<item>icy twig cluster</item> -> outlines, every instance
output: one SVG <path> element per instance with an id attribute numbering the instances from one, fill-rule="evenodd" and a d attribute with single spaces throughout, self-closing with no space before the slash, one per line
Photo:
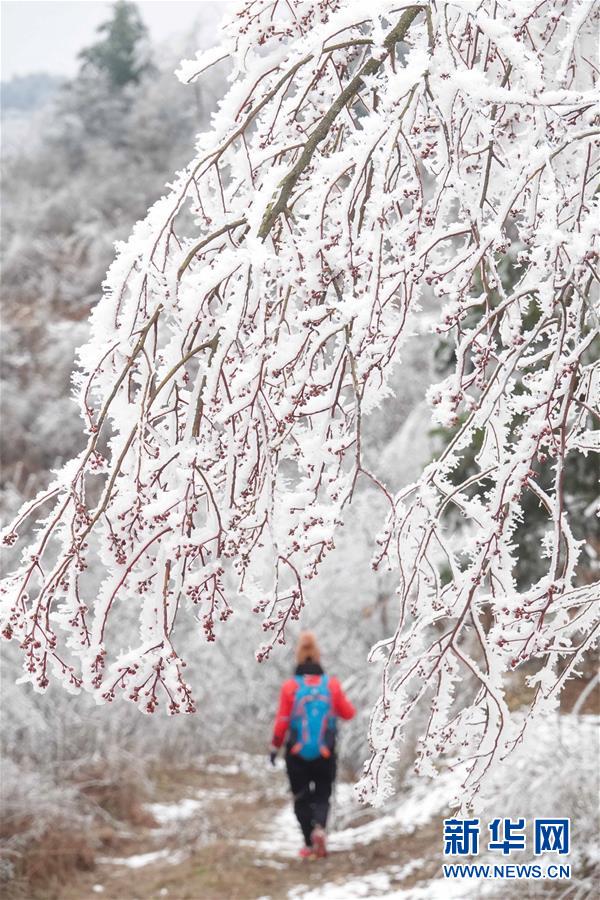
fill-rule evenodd
<path id="1" fill-rule="evenodd" d="M 178 77 L 189 83 L 222 57 L 231 60 L 230 89 L 197 145 L 197 155 L 119 249 L 93 317 L 91 339 L 81 352 L 78 392 L 89 438 L 85 452 L 65 466 L 51 486 L 23 508 L 3 538 L 11 545 L 32 519 L 39 519 L 34 540 L 23 550 L 20 567 L 3 581 L 3 633 L 21 642 L 27 679 L 43 690 L 51 674 L 106 701 L 121 693 L 151 713 L 164 695 L 170 713 L 196 709 L 175 644 L 174 624 L 181 605 L 196 605 L 208 640 L 238 602 L 228 589 L 224 571 L 232 565 L 239 577 L 238 590 L 264 617 L 263 659 L 303 608 L 305 580 L 315 577 L 360 478 L 382 490 L 389 507 L 374 563 L 399 571 L 397 632 L 374 651 L 384 659 L 383 691 L 371 722 L 372 757 L 365 769 L 364 793 L 384 797 L 403 725 L 421 700 L 432 710 L 418 757 L 424 773 L 443 752 L 469 761 L 471 787 L 519 738 L 504 697 L 506 673 L 525 664 L 536 688 L 531 711 L 548 709 L 596 637 L 598 583 L 576 586 L 579 551 L 565 509 L 565 463 L 568 453 L 598 451 L 597 410 L 599 371 L 593 345 L 597 330 L 598 115 L 594 59 L 599 7 L 585 0 L 508 0 L 350 3 L 337 0 L 253 0 L 225 27 L 222 47 L 182 64 Z M 426 326 L 455 344 L 455 371 L 429 392 L 434 421 L 456 433 L 418 481 L 394 496 L 365 465 L 360 443 L 366 414 L 385 400 L 387 381 L 403 340 Z M 524 592 L 516 587 L 514 536 L 526 492 L 533 492 L 548 518 L 546 575 Z M 118 630 L 119 614 L 139 607 L 139 640 L 132 650 Z M 457 508 L 466 518 L 460 548 L 452 541 L 447 517 Z M 474 471 L 458 478 L 460 461 L 478 446 Z M 98 556 L 105 575 L 96 593 L 88 566 Z M 183 235 L 192 216 L 194 238 Z"/>

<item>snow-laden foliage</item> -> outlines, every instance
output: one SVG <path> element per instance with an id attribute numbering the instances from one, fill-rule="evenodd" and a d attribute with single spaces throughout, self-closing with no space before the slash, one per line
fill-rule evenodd
<path id="1" fill-rule="evenodd" d="M 555 707 L 561 689 L 597 636 L 597 584 L 578 583 L 580 544 L 570 529 L 565 471 L 569 455 L 598 450 L 598 433 L 591 432 L 600 371 L 594 362 L 597 213 L 598 124 L 594 58 L 598 8 L 590 2 L 488 0 L 422 3 L 254 0 L 224 28 L 222 47 L 181 64 L 180 79 L 190 83 L 222 56 L 232 60 L 231 86 L 191 162 L 119 250 L 92 318 L 92 338 L 82 350 L 78 392 L 89 438 L 86 449 L 59 472 L 51 486 L 23 508 L 3 537 L 12 546 L 33 516 L 40 518 L 35 540 L 23 550 L 20 567 L 4 580 L 4 635 L 19 640 L 25 656 L 25 679 L 43 691 L 53 673 L 71 690 L 86 689 L 101 702 L 122 694 L 152 713 L 164 697 L 170 713 L 196 710 L 176 645 L 175 616 L 186 606 L 195 607 L 209 642 L 237 605 L 248 600 L 263 617 L 267 641 L 257 656 L 263 660 L 303 609 L 305 586 L 334 547 L 335 531 L 360 481 L 377 486 L 388 505 L 373 564 L 396 572 L 399 623 L 373 654 L 384 661 L 383 689 L 371 721 L 372 758 L 365 768 L 364 793 L 383 798 L 406 721 L 423 700 L 431 712 L 418 755 L 424 773 L 442 753 L 470 761 L 467 797 L 493 762 L 518 743 L 522 725 L 513 721 L 505 699 L 506 673 L 521 666 L 531 687 L 531 713 Z M 427 327 L 455 344 L 455 371 L 428 393 L 434 422 L 455 434 L 417 481 L 394 495 L 365 464 L 361 441 L 366 416 L 389 396 L 389 377 L 405 339 Z M 522 499 L 531 491 L 547 518 L 545 575 L 525 589 L 518 587 L 514 531 L 523 526 Z M 119 632 L 119 615 L 133 606 L 139 609 L 139 636 Z M 98 593 L 87 575 L 90 558 L 98 556 L 106 573 Z M 468 524 L 458 545 L 452 538 L 451 516 L 458 509 Z M 229 567 L 238 575 L 238 594 L 227 589 Z M 193 238 L 181 233 L 190 213 L 196 225 Z"/>

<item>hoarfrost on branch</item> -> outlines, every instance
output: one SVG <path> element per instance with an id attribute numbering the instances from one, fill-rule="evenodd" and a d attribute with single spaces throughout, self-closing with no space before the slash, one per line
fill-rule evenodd
<path id="1" fill-rule="evenodd" d="M 100 702 L 123 695 L 152 713 L 164 697 L 169 713 L 196 710 L 175 642 L 174 622 L 182 606 L 196 606 L 208 641 L 238 603 L 225 571 L 236 570 L 238 590 L 264 618 L 263 660 L 302 611 L 306 580 L 316 576 L 360 480 L 380 490 L 388 505 L 373 564 L 397 571 L 398 629 L 373 651 L 383 662 L 382 694 L 371 719 L 372 752 L 362 783 L 365 796 L 385 797 L 404 724 L 424 700 L 430 713 L 417 756 L 421 772 L 432 773 L 441 754 L 467 761 L 467 794 L 522 735 L 504 699 L 508 672 L 525 666 L 534 691 L 530 714 L 548 710 L 598 636 L 597 584 L 580 584 L 575 577 L 582 544 L 573 536 L 565 506 L 566 455 L 597 451 L 597 244 L 598 113 L 594 61 L 598 6 L 585 0 L 399 3 L 377 0 L 365 5 L 331 0 L 258 0 L 244 6 L 224 29 L 222 48 L 181 64 L 180 77 L 188 83 L 222 56 L 231 59 L 230 87 L 190 163 L 119 248 L 92 320 L 92 337 L 81 351 L 77 390 L 89 439 L 85 451 L 59 471 L 50 487 L 24 506 L 3 537 L 10 546 L 38 519 L 18 567 L 3 582 L 3 634 L 21 643 L 27 681 L 43 691 L 53 674 L 71 690 L 90 690 Z M 415 482 L 394 495 L 366 466 L 361 446 L 366 413 L 378 405 L 406 339 L 428 328 L 455 347 L 455 371 L 428 392 L 434 423 L 452 431 L 444 449 Z M 517 586 L 514 536 L 528 491 L 536 497 L 547 518 L 546 573 L 527 589 Z M 137 646 L 111 651 L 121 612 L 139 607 Z M 99 557 L 105 575 L 96 593 L 88 582 L 90 558 Z M 447 517 L 457 509 L 464 517 L 459 543 Z M 474 468 L 458 478 L 459 464 L 477 446 Z"/>

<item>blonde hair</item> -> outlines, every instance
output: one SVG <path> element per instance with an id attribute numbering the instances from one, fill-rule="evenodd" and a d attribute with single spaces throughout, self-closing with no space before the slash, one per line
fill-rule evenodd
<path id="1" fill-rule="evenodd" d="M 300 635 L 296 649 L 296 660 L 299 665 L 310 660 L 316 663 L 320 663 L 320 652 L 316 638 L 313 632 L 307 631 L 303 631 Z"/>

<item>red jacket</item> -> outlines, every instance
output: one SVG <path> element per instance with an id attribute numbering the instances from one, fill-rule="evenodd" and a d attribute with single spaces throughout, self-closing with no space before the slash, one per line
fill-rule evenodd
<path id="1" fill-rule="evenodd" d="M 274 747 L 280 747 L 284 742 L 293 708 L 295 695 L 298 685 L 296 679 L 292 678 L 285 681 L 281 689 L 278 708 L 275 719 L 272 743 Z M 355 708 L 345 695 L 337 678 L 331 676 L 328 683 L 331 696 L 334 715 L 346 720 L 352 719 L 355 714 Z M 322 675 L 303 675 L 308 684 L 318 684 Z"/>

